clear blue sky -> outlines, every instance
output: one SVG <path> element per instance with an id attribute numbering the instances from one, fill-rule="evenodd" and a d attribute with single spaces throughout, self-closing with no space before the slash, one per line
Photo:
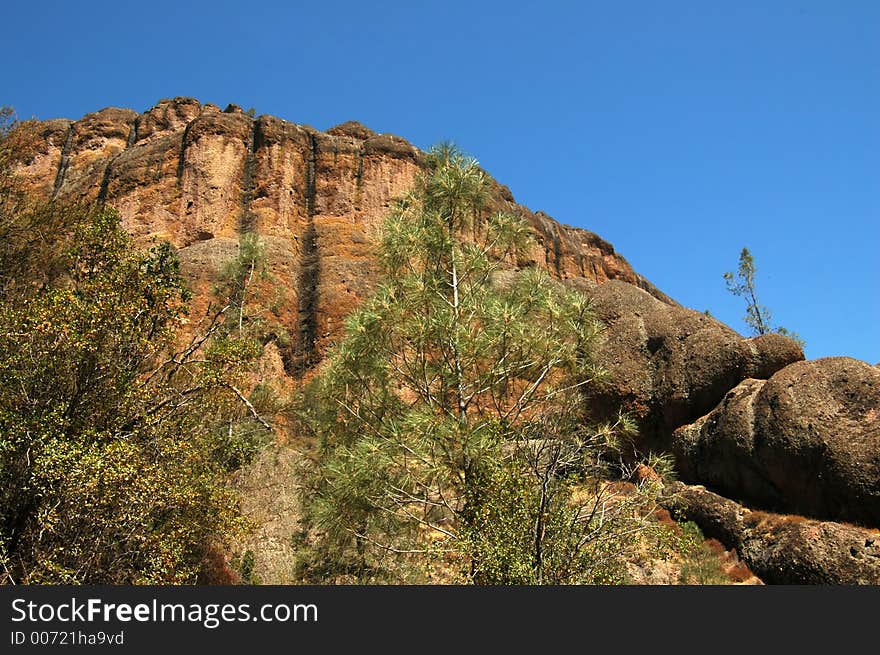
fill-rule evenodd
<path id="1" fill-rule="evenodd" d="M 184 95 L 225 106 L 229 102 L 321 129 L 355 118 L 378 131 L 399 134 L 422 148 L 449 138 L 473 155 L 525 205 L 606 237 L 639 271 L 683 304 L 712 313 L 741 332 L 744 304 L 726 291 L 721 273 L 735 269 L 740 248 L 749 246 L 757 262 L 760 300 L 772 309 L 777 323 L 799 332 L 807 342 L 807 358 L 847 354 L 876 364 L 880 359 L 880 4 L 874 0 L 785 1 L 781 0 L 558 2 L 259 2 L 117 2 L 9 2 L 3 11 L 6 64 L 0 76 L 0 104 L 15 105 L 21 117 L 76 117 L 109 105 L 145 110 L 161 98 Z"/>

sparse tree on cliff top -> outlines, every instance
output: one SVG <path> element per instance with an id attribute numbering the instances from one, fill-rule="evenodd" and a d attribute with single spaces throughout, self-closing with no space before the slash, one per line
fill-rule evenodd
<path id="1" fill-rule="evenodd" d="M 753 257 L 748 248 L 742 248 L 739 259 L 739 266 L 736 274 L 727 271 L 723 274 L 728 290 L 735 295 L 742 297 L 746 300 L 747 306 L 746 314 L 743 319 L 752 330 L 753 334 L 760 335 L 775 332 L 789 337 L 797 341 L 803 348 L 804 342 L 797 334 L 779 326 L 771 328 L 771 314 L 769 309 L 758 302 L 755 284 L 756 268 Z"/>

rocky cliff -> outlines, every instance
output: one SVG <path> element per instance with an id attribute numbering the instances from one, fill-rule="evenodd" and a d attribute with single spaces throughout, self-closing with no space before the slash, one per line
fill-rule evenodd
<path id="1" fill-rule="evenodd" d="M 199 293 L 195 312 L 200 311 L 219 266 L 236 254 L 241 233 L 258 232 L 266 243 L 272 276 L 286 291 L 275 312 L 295 339 L 283 356 L 287 373 L 296 374 L 320 359 L 329 342 L 340 333 L 343 318 L 370 292 L 376 276 L 372 256 L 372 241 L 392 201 L 407 191 L 422 163 L 423 153 L 400 137 L 375 132 L 353 121 L 322 132 L 270 116 L 251 117 L 233 104 L 224 109 L 187 98 L 164 100 L 141 115 L 126 109 L 107 108 L 76 120 L 50 120 L 42 123 L 39 150 L 22 167 L 33 192 L 65 200 L 106 203 L 120 211 L 125 228 L 143 244 L 155 239 L 170 241 L 179 251 L 184 268 Z M 640 287 L 666 303 L 673 302 L 643 278 L 608 243 L 591 232 L 561 225 L 541 212 L 534 213 L 515 202 L 508 188 L 495 184 L 491 206 L 523 215 L 533 227 L 537 245 L 519 265 L 540 264 L 560 279 L 584 278 L 597 282 L 616 278 Z"/>
<path id="2" fill-rule="evenodd" d="M 804 361 L 798 344 L 777 334 L 747 339 L 714 319 L 678 305 L 632 269 L 610 244 L 591 232 L 562 225 L 544 214 L 516 204 L 508 188 L 494 183 L 490 209 L 517 212 L 531 224 L 536 246 L 510 268 L 540 265 L 561 281 L 589 293 L 607 329 L 598 357 L 612 375 L 609 385 L 594 390 L 588 400 L 597 416 L 610 415 L 622 406 L 640 422 L 640 450 L 673 451 L 683 480 L 713 489 L 675 487 L 679 510 L 725 541 L 770 582 L 880 582 L 873 528 L 880 526 L 880 445 L 877 422 L 880 411 L 880 386 L 877 369 L 853 360 Z M 74 121 L 58 119 L 40 122 L 38 148 L 20 164 L 29 189 L 44 197 L 112 205 L 140 244 L 167 239 L 178 249 L 183 267 L 196 292 L 194 317 L 205 310 L 221 266 L 237 254 L 241 235 L 257 232 L 266 244 L 272 282 L 280 291 L 271 311 L 292 338 L 274 351 L 277 374 L 295 379 L 314 367 L 341 331 L 344 317 L 370 293 L 377 277 L 373 251 L 377 230 L 394 199 L 407 191 L 423 163 L 423 153 L 403 139 L 349 122 L 324 132 L 269 116 L 252 117 L 233 104 L 224 109 L 187 98 L 164 100 L 144 113 L 110 107 Z M 752 510 L 804 513 L 796 520 Z M 279 550 L 288 541 L 287 532 L 272 537 Z M 751 505 L 751 510 L 712 491 Z M 864 528 L 834 522 L 855 521 Z"/>

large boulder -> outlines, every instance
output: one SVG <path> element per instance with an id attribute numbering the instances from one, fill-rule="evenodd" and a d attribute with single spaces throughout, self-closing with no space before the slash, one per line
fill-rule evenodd
<path id="1" fill-rule="evenodd" d="M 646 450 L 662 451 L 667 449 L 675 429 L 696 419 L 716 406 L 728 391 L 746 378 L 766 378 L 791 363 L 803 359 L 802 350 L 793 340 L 775 333 L 747 339 L 718 321 L 702 313 L 660 300 L 646 291 L 624 281 L 612 280 L 596 285 L 583 279 L 567 281 L 592 297 L 596 314 L 607 326 L 596 358 L 609 372 L 609 384 L 591 391 L 589 405 L 599 419 L 609 419 L 621 407 L 638 420 L 641 434 L 639 446 Z"/>
<path id="2" fill-rule="evenodd" d="M 707 485 L 730 497 L 740 498 L 769 509 L 880 526 L 880 369 L 846 356 L 794 363 L 773 375 L 768 381 L 747 379 L 728 393 L 716 410 L 674 433 L 673 450 L 682 479 Z"/>
<path id="3" fill-rule="evenodd" d="M 690 486 L 677 482 L 666 486 L 664 504 L 678 518 L 695 522 L 707 536 L 718 539 L 728 546 L 736 548 L 739 555 L 749 568 L 767 584 L 880 584 L 880 531 L 827 521 L 817 521 L 798 516 L 773 514 L 751 510 L 737 503 L 698 486 Z"/>

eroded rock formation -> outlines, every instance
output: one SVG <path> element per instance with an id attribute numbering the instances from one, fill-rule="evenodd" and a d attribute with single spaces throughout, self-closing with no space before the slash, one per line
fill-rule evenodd
<path id="1" fill-rule="evenodd" d="M 713 408 L 730 389 L 746 378 L 766 378 L 789 364 L 803 359 L 803 352 L 794 341 L 778 334 L 772 334 L 746 339 L 715 319 L 690 309 L 664 302 L 626 282 L 614 280 L 598 285 L 585 280 L 570 280 L 570 284 L 580 288 L 593 298 L 595 311 L 607 327 L 597 357 L 611 375 L 608 386 L 592 390 L 590 401 L 599 417 L 608 418 L 621 407 L 639 420 L 643 447 L 660 451 L 668 449 L 671 435 L 675 429 L 696 419 Z"/>
<path id="2" fill-rule="evenodd" d="M 730 391 L 718 407 L 694 423 L 675 431 L 673 449 L 682 478 L 707 485 L 726 495 L 777 510 L 880 527 L 880 369 L 844 356 L 794 363 L 765 380 L 747 379 Z"/>
<path id="3" fill-rule="evenodd" d="M 880 531 L 835 522 L 813 520 L 798 516 L 752 511 L 737 503 L 698 486 L 689 486 L 678 482 L 667 486 L 666 504 L 676 516 L 696 522 L 706 534 L 736 548 L 740 556 L 750 569 L 766 583 L 777 584 L 880 584 Z"/>
<path id="4" fill-rule="evenodd" d="M 343 318 L 371 291 L 376 277 L 372 249 L 376 233 L 393 200 L 408 191 L 423 161 L 423 153 L 400 137 L 374 132 L 355 122 L 345 123 L 324 132 L 269 116 L 253 118 L 232 104 L 224 110 L 186 97 L 162 101 L 143 114 L 109 107 L 76 121 L 52 120 L 39 124 L 42 136 L 37 152 L 21 168 L 32 190 L 43 195 L 77 201 L 106 203 L 120 211 L 125 228 L 142 243 L 168 239 L 179 251 L 183 266 L 196 291 L 195 316 L 203 311 L 219 266 L 237 253 L 239 235 L 254 230 L 266 241 L 271 272 L 286 294 L 277 304 L 277 317 L 295 339 L 284 356 L 288 373 L 298 374 L 319 360 L 331 340 L 340 334 Z M 539 263 L 559 278 L 584 277 L 595 282 L 618 278 L 645 289 L 667 302 L 672 302 L 632 269 L 613 247 L 593 233 L 559 224 L 541 212 L 534 213 L 515 203 L 508 188 L 495 184 L 490 208 L 521 213 L 533 227 L 537 244 L 520 264 Z"/>
<path id="5" fill-rule="evenodd" d="M 167 239 L 179 250 L 183 269 L 195 291 L 194 323 L 205 311 L 221 268 L 238 253 L 241 235 L 254 232 L 262 236 L 275 292 L 272 313 L 291 338 L 272 344 L 264 364 L 277 376 L 299 377 L 314 367 L 341 331 L 344 318 L 372 291 L 376 278 L 373 243 L 393 200 L 407 192 L 424 163 L 424 154 L 399 136 L 378 134 L 355 122 L 344 123 L 324 132 L 269 116 L 252 117 L 233 104 L 224 109 L 187 98 L 164 100 L 142 114 L 124 109 L 107 108 L 74 121 L 59 119 L 40 122 L 37 148 L 20 162 L 27 187 L 42 197 L 105 204 L 118 209 L 125 227 L 143 245 Z M 508 188 L 494 182 L 489 211 L 504 210 L 519 213 L 531 224 L 536 245 L 510 268 L 540 265 L 558 279 L 588 293 L 607 328 L 597 357 L 612 374 L 609 386 L 594 391 L 589 401 L 600 418 L 623 408 L 639 419 L 642 450 L 674 450 L 683 477 L 759 507 L 880 526 L 880 369 L 847 358 L 806 362 L 796 342 L 776 334 L 747 339 L 714 319 L 678 305 L 641 276 L 607 242 L 591 232 L 562 225 L 545 215 L 516 204 Z M 704 489 L 682 486 L 683 512 L 738 553 L 767 582 L 879 582 L 876 532 L 838 523 L 755 512 Z"/>

